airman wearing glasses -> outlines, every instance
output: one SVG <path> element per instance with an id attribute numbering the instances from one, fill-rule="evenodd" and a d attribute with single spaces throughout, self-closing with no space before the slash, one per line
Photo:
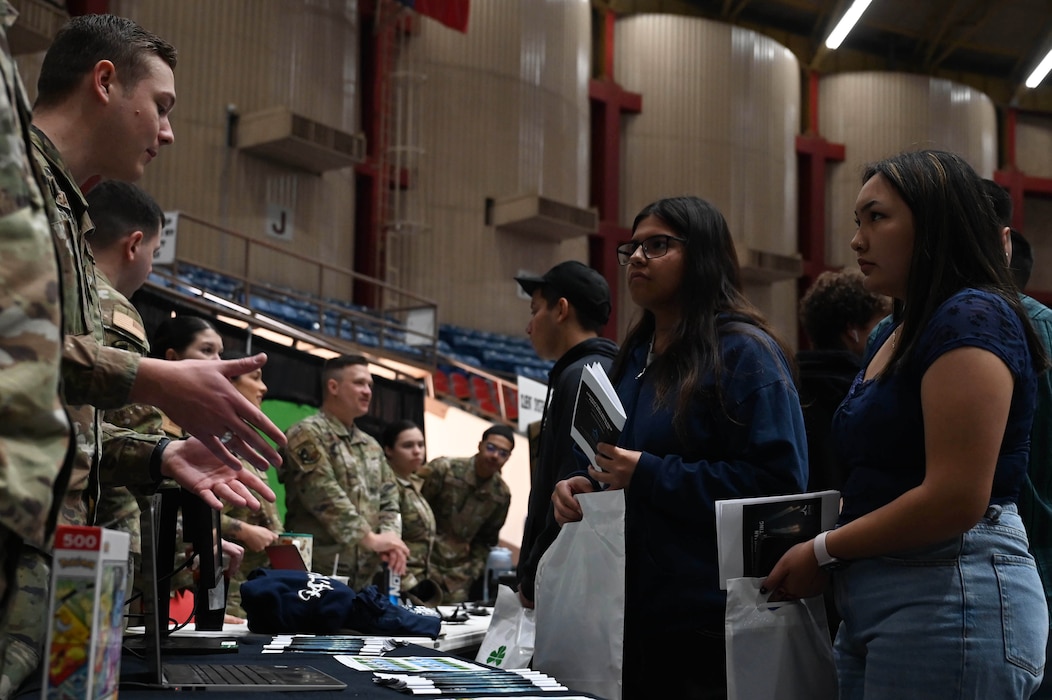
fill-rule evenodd
<path id="1" fill-rule="evenodd" d="M 431 461 L 420 470 L 419 474 L 423 480 L 421 492 L 434 512 L 437 533 L 431 557 L 431 577 L 443 587 L 443 603 L 455 603 L 477 598 L 473 593 L 473 586 L 483 574 L 490 548 L 497 545 L 499 533 L 506 519 L 511 497 L 510 491 L 499 473 L 511 455 L 515 442 L 513 431 L 506 425 L 493 425 L 484 432 L 476 455 L 464 458 L 441 457 Z"/>

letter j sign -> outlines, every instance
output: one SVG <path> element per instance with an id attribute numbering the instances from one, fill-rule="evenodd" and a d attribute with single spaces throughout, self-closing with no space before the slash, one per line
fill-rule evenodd
<path id="1" fill-rule="evenodd" d="M 268 236 L 288 241 L 293 240 L 294 225 L 293 210 L 280 204 L 269 202 L 266 207 L 265 232 Z"/>

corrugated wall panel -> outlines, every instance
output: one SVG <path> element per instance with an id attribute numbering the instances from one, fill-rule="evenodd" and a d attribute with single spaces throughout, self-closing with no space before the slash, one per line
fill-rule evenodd
<path id="1" fill-rule="evenodd" d="M 319 176 L 262 160 L 226 146 L 227 106 L 232 104 L 242 115 L 281 104 L 324 124 L 352 133 L 359 131 L 358 97 L 359 69 L 357 0 L 112 0 L 110 11 L 133 19 L 172 43 L 180 52 L 176 75 L 177 106 L 171 117 L 176 139 L 148 169 L 141 183 L 168 210 L 181 210 L 226 227 L 350 269 L 353 265 L 354 175 L 350 168 Z M 254 273 L 260 280 L 309 289 L 316 287 L 317 274 L 298 271 L 277 255 L 260 255 L 254 263 Z M 215 262 L 233 272 L 244 273 L 241 246 L 206 244 L 198 234 L 182 240 L 183 252 L 196 255 L 215 252 Z M 293 210 L 295 231 L 293 241 L 283 242 L 264 235 L 267 202 L 280 204 Z M 347 297 L 351 285 L 334 281 L 327 294 Z"/>
<path id="2" fill-rule="evenodd" d="M 1052 237 L 1052 201 L 1043 196 L 1030 196 L 1025 199 L 1023 210 L 1024 220 L 1022 232 L 1032 246 L 1034 264 L 1028 289 L 1047 290 L 1052 289 Z M 1030 176 L 1052 178 L 1052 119 L 1045 115 L 1029 114 L 1018 114 L 1016 122 L 1016 164 L 1019 170 Z"/>
<path id="3" fill-rule="evenodd" d="M 982 177 L 991 177 L 997 165 L 997 131 L 995 107 L 989 97 L 972 88 L 941 79 L 897 73 L 866 72 L 837 74 L 822 78 L 820 85 L 820 130 L 826 139 L 845 144 L 846 157 L 843 163 L 834 165 L 828 181 L 826 253 L 829 264 L 854 266 L 855 256 L 848 246 L 853 233 L 853 208 L 859 188 L 862 169 L 865 164 L 902 151 L 923 148 L 937 148 L 960 153 Z"/>
<path id="4" fill-rule="evenodd" d="M 615 77 L 626 89 L 643 94 L 643 113 L 625 120 L 622 172 L 622 220 L 629 224 L 641 207 L 660 197 L 692 193 L 711 201 L 724 214 L 738 245 L 789 255 L 797 250 L 796 224 L 797 200 L 795 136 L 799 131 L 800 82 L 798 62 L 787 48 L 755 32 L 712 21 L 668 15 L 639 15 L 618 20 L 616 31 Z M 789 339 L 795 338 L 795 287 L 790 283 L 750 286 L 746 291 Z M 623 286 L 621 330 L 636 311 Z"/>
<path id="5" fill-rule="evenodd" d="M 526 301 L 517 314 L 515 274 L 524 269 L 540 272 L 564 259 L 587 260 L 587 243 L 584 236 L 561 244 L 497 231 L 484 224 L 484 199 L 535 193 L 584 208 L 588 200 L 588 81 L 590 74 L 590 8 L 587 0 L 478 0 L 472 3 L 471 27 L 466 35 L 423 20 L 419 36 L 410 43 L 414 65 L 427 76 L 418 89 L 424 116 L 421 132 L 420 186 L 428 231 L 407 239 L 397 250 L 403 283 L 439 302 L 442 321 L 508 333 L 521 333 L 528 318 Z"/>
<path id="6" fill-rule="evenodd" d="M 1052 119 L 1046 116 L 1019 114 L 1016 121 L 1016 164 L 1019 170 L 1029 175 L 1039 177 L 1052 178 Z"/>

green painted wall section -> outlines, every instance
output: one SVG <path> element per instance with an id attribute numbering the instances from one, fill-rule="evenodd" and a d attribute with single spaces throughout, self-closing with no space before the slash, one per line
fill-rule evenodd
<path id="1" fill-rule="evenodd" d="M 313 406 L 297 404 L 280 400 L 264 400 L 261 409 L 277 427 L 284 432 L 295 423 L 318 412 L 318 408 Z M 283 522 L 286 514 L 284 485 L 278 480 L 278 470 L 271 468 L 266 471 L 269 485 L 276 494 L 276 502 Z"/>

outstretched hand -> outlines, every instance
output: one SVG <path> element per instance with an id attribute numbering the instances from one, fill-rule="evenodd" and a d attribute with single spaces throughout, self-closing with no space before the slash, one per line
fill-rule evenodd
<path id="1" fill-rule="evenodd" d="M 236 469 L 217 457 L 196 438 L 169 442 L 162 455 L 161 474 L 176 481 L 182 487 L 194 493 L 215 510 L 222 510 L 223 502 L 236 506 L 246 506 L 257 511 L 261 505 L 249 489 L 271 502 L 275 501 L 275 494 L 263 480 L 249 470 L 243 469 L 238 461 Z"/>
<path id="2" fill-rule="evenodd" d="M 262 412 L 235 389 L 229 378 L 254 371 L 266 364 L 266 354 L 234 360 L 186 360 L 174 362 L 148 358 L 142 360 L 129 398 L 133 402 L 154 405 L 185 430 L 199 439 L 215 457 L 234 469 L 240 469 L 239 455 L 260 469 L 266 469 L 269 464 L 280 465 L 281 459 L 277 451 L 257 432 L 256 427 L 280 446 L 286 445 L 285 436 Z"/>

